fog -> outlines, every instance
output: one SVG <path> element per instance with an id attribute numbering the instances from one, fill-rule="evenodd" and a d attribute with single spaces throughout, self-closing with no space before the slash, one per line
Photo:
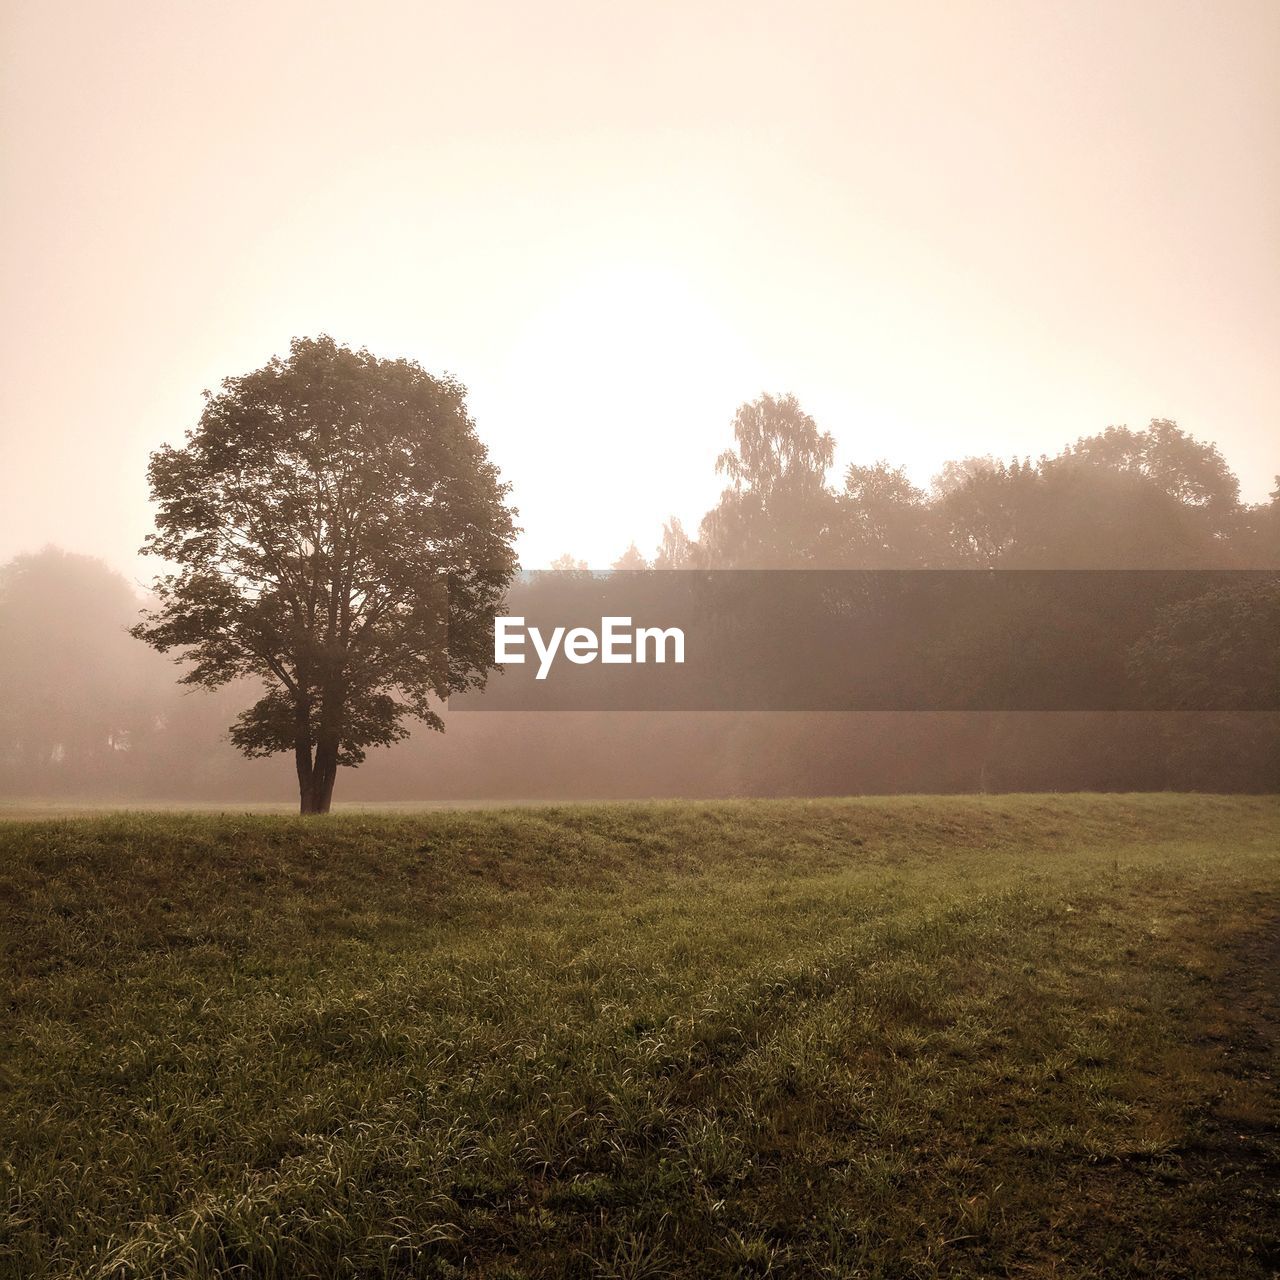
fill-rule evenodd
<path id="1" fill-rule="evenodd" d="M 541 567 L 566 550 L 604 567 L 632 537 L 651 547 L 671 513 L 693 528 L 720 492 L 712 465 L 734 407 L 766 390 L 792 392 L 838 438 L 837 468 L 890 454 L 920 486 L 957 455 L 1036 456 L 1109 425 L 1169 417 L 1223 449 L 1252 501 L 1264 501 L 1280 464 L 1279 176 L 1275 167 L 1280 9 L 1265 0 L 1106 4 L 807 3 L 744 7 L 706 0 L 634 9 L 553 1 L 531 5 L 221 3 L 214 9 L 130 0 L 106 6 L 86 2 L 8 5 L 3 20 L 0 245 L 6 289 L 0 321 L 0 560 L 50 543 L 101 557 L 133 581 L 151 572 L 134 555 L 150 525 L 144 472 L 149 451 L 178 438 L 200 413 L 200 392 L 285 350 L 292 336 L 321 333 L 457 375 L 520 510 L 522 562 Z"/>
<path id="2" fill-rule="evenodd" d="M 1263 0 L 1038 6 L 818 2 L 748 9 L 708 0 L 624 10 L 576 3 L 458 7 L 389 0 L 358 6 L 226 3 L 215 10 L 133 1 L 10 6 L 3 17 L 0 246 L 7 285 L 0 321 L 0 796 L 18 799 L 241 802 L 289 798 L 292 763 L 241 758 L 227 730 L 262 691 L 244 680 L 210 692 L 176 684 L 184 669 L 129 635 L 163 565 L 137 556 L 155 521 L 147 459 L 200 421 L 204 393 L 317 335 L 457 378 L 479 437 L 518 511 L 514 550 L 523 568 L 1239 569 L 1279 564 L 1280 174 L 1275 166 L 1280 8 Z M 1274 715 L 1195 713 L 464 713 L 444 712 L 445 734 L 426 728 L 341 774 L 340 800 L 444 800 L 1059 788 L 1267 789 L 1278 780 Z"/>
<path id="3" fill-rule="evenodd" d="M 407 742 L 371 753 L 363 768 L 343 770 L 339 795 L 344 802 L 512 800 L 669 796 L 799 795 L 861 792 L 1098 789 L 1271 790 L 1280 776 L 1280 715 L 1261 713 L 983 713 L 519 712 L 445 713 L 443 734 L 420 727 Z M 616 560 L 617 568 L 1170 568 L 1280 568 L 1280 488 L 1266 504 L 1242 503 L 1236 478 L 1216 449 L 1167 422 L 1086 438 L 1038 463 L 1013 466 L 972 458 L 944 468 L 932 490 L 920 490 L 892 465 L 847 469 L 840 484 L 826 477 L 828 446 L 799 406 L 765 398 L 739 413 L 732 483 L 691 534 L 674 524 L 648 557 L 631 544 Z M 103 561 L 48 548 L 13 559 L 0 574 L 0 651 L 6 657 L 0 695 L 0 791 L 8 800 L 238 802 L 286 800 L 292 785 L 290 760 L 246 761 L 227 740 L 227 728 L 260 692 L 243 680 L 210 693 L 176 685 L 182 668 L 126 634 L 146 601 Z M 1274 632 L 1265 618 L 1258 680 L 1274 683 Z M 783 433 L 762 453 L 747 448 L 762 422 Z M 1231 618 L 1233 643 L 1245 626 Z"/>

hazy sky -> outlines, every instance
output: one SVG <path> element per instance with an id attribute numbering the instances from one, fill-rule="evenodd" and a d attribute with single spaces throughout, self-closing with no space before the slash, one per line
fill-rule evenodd
<path id="1" fill-rule="evenodd" d="M 712 469 L 737 404 L 765 390 L 793 391 L 839 442 L 838 463 L 888 456 L 924 482 L 949 456 L 1038 454 L 1111 424 L 1166 416 L 1219 445 L 1256 501 L 1280 466 L 1280 10 L 1277 0 L 1123 3 L 547 3 L 55 3 L 31 0 L 3 6 L 3 369 L 0 378 L 0 559 L 48 541 L 100 555 L 132 575 L 152 571 L 132 557 L 148 526 L 146 454 L 195 422 L 202 389 L 261 364 L 295 335 L 320 332 L 456 374 L 470 387 L 477 424 L 521 507 L 523 560 L 536 568 L 565 550 L 604 566 L 634 537 L 648 553 L 671 512 L 693 524 L 720 491 Z"/>

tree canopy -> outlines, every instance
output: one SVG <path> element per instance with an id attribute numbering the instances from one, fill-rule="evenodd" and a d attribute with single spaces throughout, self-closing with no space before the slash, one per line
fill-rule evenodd
<path id="1" fill-rule="evenodd" d="M 767 394 L 738 408 L 733 425 L 735 447 L 720 453 L 715 469 L 730 480 L 717 505 L 702 519 L 701 540 L 714 567 L 776 567 L 815 564 L 835 511 L 833 499 L 824 482 L 834 457 L 834 438 L 819 429 L 792 394 L 778 397 Z"/>
<path id="2" fill-rule="evenodd" d="M 257 677 L 266 689 L 231 728 L 232 741 L 248 756 L 294 752 L 303 813 L 328 811 L 338 767 L 359 765 L 369 747 L 388 745 L 406 736 L 410 719 L 444 729 L 433 703 L 484 683 L 492 663 L 489 623 L 515 570 L 513 516 L 505 486 L 475 431 L 460 382 L 430 375 L 412 361 L 381 359 L 324 338 L 294 340 L 288 354 L 247 375 L 225 380 L 180 448 L 164 447 L 152 455 L 149 474 L 157 527 L 142 549 L 178 567 L 155 582 L 156 604 L 132 634 L 193 664 L 182 681 L 212 689 L 241 677 Z"/>
<path id="3" fill-rule="evenodd" d="M 739 408 L 733 421 L 734 446 L 720 455 L 716 468 L 732 482 L 701 522 L 697 543 L 666 529 L 654 564 L 665 567 L 696 564 L 708 568 L 1205 568 L 1264 567 L 1280 563 L 1280 498 L 1254 508 L 1241 503 L 1238 481 L 1215 446 L 1196 440 L 1171 420 L 1155 419 L 1143 430 L 1116 425 L 1038 460 L 970 457 L 946 463 L 927 493 L 912 482 L 904 468 L 883 461 L 847 465 L 841 490 L 827 482 L 835 445 L 792 396 L 765 395 Z"/>

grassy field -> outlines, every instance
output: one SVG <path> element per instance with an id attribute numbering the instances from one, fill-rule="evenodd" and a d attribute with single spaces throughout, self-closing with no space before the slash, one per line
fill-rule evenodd
<path id="1" fill-rule="evenodd" d="M 484 1277 L 842 1276 L 1247 1277 L 1277 1272 L 1280 800 L 1265 798 L 1067 796 L 627 805 L 329 817 L 144 814 L 0 825 L 0 931 L 6 950 L 0 1117 L 0 1273 L 7 1276 Z"/>

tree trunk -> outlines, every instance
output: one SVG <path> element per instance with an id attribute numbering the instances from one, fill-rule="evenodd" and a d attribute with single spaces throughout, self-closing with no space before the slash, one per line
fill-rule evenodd
<path id="1" fill-rule="evenodd" d="M 324 702 L 313 752 L 312 743 L 311 710 L 310 705 L 298 706 L 295 711 L 295 755 L 300 797 L 300 813 L 304 815 L 329 813 L 338 765 L 339 736 L 330 707 L 334 701 L 331 697 Z"/>
<path id="2" fill-rule="evenodd" d="M 318 812 L 315 806 L 315 769 L 313 764 L 309 722 L 309 716 L 306 710 L 299 708 L 295 716 L 295 762 L 299 786 L 300 802 L 300 814 L 306 815 Z"/>
<path id="3" fill-rule="evenodd" d="M 305 815 L 318 812 L 315 806 L 315 774 L 310 758 L 310 746 L 305 749 L 305 759 L 301 748 L 296 749 L 297 767 L 300 801 L 299 813 Z"/>
<path id="4" fill-rule="evenodd" d="M 327 814 L 330 809 L 338 765 L 340 730 L 344 700 L 344 691 L 340 682 L 326 682 L 322 695 L 312 778 L 313 813 Z"/>
<path id="5" fill-rule="evenodd" d="M 313 779 L 313 798 L 315 806 L 312 812 L 324 814 L 330 811 L 333 790 L 336 778 L 338 747 L 336 742 L 321 743 L 317 748 Z"/>

